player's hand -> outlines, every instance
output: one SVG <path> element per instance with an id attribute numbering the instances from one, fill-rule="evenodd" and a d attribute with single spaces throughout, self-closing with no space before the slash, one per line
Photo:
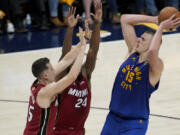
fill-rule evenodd
<path id="1" fill-rule="evenodd" d="M 165 20 L 165 21 L 161 22 L 161 24 L 160 24 L 162 26 L 162 28 L 171 31 L 172 29 L 174 29 L 180 26 L 180 18 L 175 18 L 175 15 L 172 15 L 169 19 Z M 174 18 L 175 18 L 175 19 Z"/>
<path id="2" fill-rule="evenodd" d="M 83 34 L 83 31 L 81 27 L 79 27 L 79 31 L 80 35 L 79 37 L 80 41 L 80 45 L 85 47 L 86 46 L 86 42 L 85 38 Z"/>
<path id="3" fill-rule="evenodd" d="M 79 15 L 76 16 L 76 19 L 75 17 L 76 7 L 71 7 L 70 6 L 69 11 L 67 16 L 68 26 L 72 28 L 75 27 L 78 21 L 79 17 Z"/>
<path id="4" fill-rule="evenodd" d="M 95 14 L 91 13 L 91 16 L 93 16 L 95 22 L 96 22 L 100 23 L 102 20 L 102 3 L 100 2 L 94 2 L 94 4 Z"/>
<path id="5" fill-rule="evenodd" d="M 90 40 L 91 38 L 91 32 L 89 28 L 88 20 L 85 20 L 84 24 L 85 22 L 85 38 L 86 40 Z"/>

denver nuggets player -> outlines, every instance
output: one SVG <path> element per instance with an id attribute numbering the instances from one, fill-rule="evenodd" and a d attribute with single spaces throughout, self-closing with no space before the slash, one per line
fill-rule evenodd
<path id="1" fill-rule="evenodd" d="M 158 88 L 159 84 L 160 77 L 163 70 L 163 63 L 161 59 L 160 59 L 158 55 L 161 43 L 162 37 L 163 29 L 169 29 L 178 27 L 180 24 L 180 19 L 173 20 L 173 16 L 169 19 L 164 21 L 160 24 L 158 29 L 156 32 L 148 31 L 142 34 L 140 38 L 137 38 L 134 29 L 134 25 L 141 22 L 149 22 L 158 24 L 157 17 L 154 17 L 142 15 L 123 15 L 121 18 L 121 23 L 123 35 L 127 45 L 128 49 L 128 56 L 127 58 L 120 67 L 118 72 L 114 83 L 110 105 L 110 111 L 107 116 L 106 121 L 102 130 L 101 135 L 145 135 L 148 126 L 149 112 L 149 99 L 152 93 Z"/>

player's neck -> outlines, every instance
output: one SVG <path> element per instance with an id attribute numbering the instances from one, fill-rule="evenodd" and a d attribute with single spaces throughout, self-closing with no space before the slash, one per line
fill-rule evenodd
<path id="1" fill-rule="evenodd" d="M 43 79 L 40 79 L 37 81 L 41 84 L 46 85 L 50 83 L 49 81 Z"/>
<path id="2" fill-rule="evenodd" d="M 147 60 L 147 52 L 142 52 L 139 56 L 139 61 L 138 62 L 140 63 Z"/>

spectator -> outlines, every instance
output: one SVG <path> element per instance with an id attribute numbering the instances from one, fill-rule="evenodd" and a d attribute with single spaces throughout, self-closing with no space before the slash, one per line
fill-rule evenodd
<path id="1" fill-rule="evenodd" d="M 83 2 L 85 13 L 85 18 L 88 22 L 90 24 L 94 23 L 93 22 L 93 21 L 90 15 L 90 11 L 92 3 L 92 2 L 96 1 L 99 2 L 102 0 L 83 0 Z"/>
<path id="2" fill-rule="evenodd" d="M 3 32 L 3 23 L 4 19 L 3 18 L 5 17 L 5 13 L 1 10 L 0 9 L 0 34 L 4 33 Z M 0 3 L 0 5 L 1 5 L 1 4 Z M 1 9 L 1 6 L 0 8 Z"/>
<path id="3" fill-rule="evenodd" d="M 18 32 L 27 32 L 27 30 L 21 25 L 22 23 L 22 19 L 20 22 L 20 16 L 18 16 L 21 11 L 19 7 L 18 9 L 18 0 L 1 0 L 0 3 L 0 8 L 4 11 L 6 15 L 3 20 L 2 23 L 3 34 L 4 32 L 13 33 L 14 31 Z M 14 21 L 15 25 L 15 30 L 14 30 L 14 26 L 11 21 L 11 20 Z M 15 19 L 12 17 L 16 17 L 16 19 Z M 11 15 L 13 16 L 10 16 Z"/>
<path id="4" fill-rule="evenodd" d="M 55 26 L 63 26 L 63 22 L 60 21 L 58 17 L 58 10 L 59 0 L 48 0 L 49 4 L 48 2 L 49 6 L 50 14 L 50 19 L 51 23 Z"/>
<path id="5" fill-rule="evenodd" d="M 2 0 L 2 1 L 6 2 L 4 1 L 9 1 L 9 5 L 10 13 L 12 14 L 11 18 L 13 19 L 11 19 L 14 24 L 15 28 L 15 32 L 19 33 L 23 33 L 28 31 L 23 23 L 23 19 L 24 19 L 22 15 L 23 13 L 22 8 L 21 10 L 21 6 L 19 0 Z"/>
<path id="6" fill-rule="evenodd" d="M 112 12 L 112 16 L 111 21 L 113 23 L 120 23 L 120 16 L 118 16 L 118 11 L 117 0 L 108 0 L 109 5 L 110 9 L 109 7 L 111 14 Z"/>
<path id="7" fill-rule="evenodd" d="M 154 16 L 158 14 L 158 10 L 156 6 L 155 0 L 145 0 L 145 5 L 147 9 L 147 11 L 146 11 L 148 15 L 150 15 Z"/>
<path id="8" fill-rule="evenodd" d="M 166 0 L 166 6 L 171 6 L 176 8 L 179 9 L 179 0 Z"/>
<path id="9" fill-rule="evenodd" d="M 48 0 L 30 0 L 31 3 L 33 8 L 32 15 L 32 20 L 33 22 L 31 23 L 38 25 L 35 27 L 37 27 L 41 30 L 47 30 L 49 29 L 48 22 L 48 7 L 47 9 L 48 5 Z"/>
<path id="10" fill-rule="evenodd" d="M 158 14 L 158 11 L 154 0 L 136 0 L 135 3 L 136 1 L 137 13 L 144 14 L 153 15 L 154 16 Z"/>

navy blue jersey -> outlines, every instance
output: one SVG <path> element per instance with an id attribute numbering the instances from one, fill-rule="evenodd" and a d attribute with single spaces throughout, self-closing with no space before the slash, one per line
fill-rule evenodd
<path id="1" fill-rule="evenodd" d="M 138 63 L 139 58 L 139 54 L 137 53 L 133 53 L 121 66 L 117 74 L 114 84 L 112 92 L 112 94 L 110 106 L 110 110 L 120 116 L 130 118 L 142 118 L 147 119 L 149 116 L 149 99 L 153 91 L 154 91 L 158 88 L 158 84 L 154 87 L 150 84 L 149 79 L 149 65 L 147 61 L 142 62 Z"/>

